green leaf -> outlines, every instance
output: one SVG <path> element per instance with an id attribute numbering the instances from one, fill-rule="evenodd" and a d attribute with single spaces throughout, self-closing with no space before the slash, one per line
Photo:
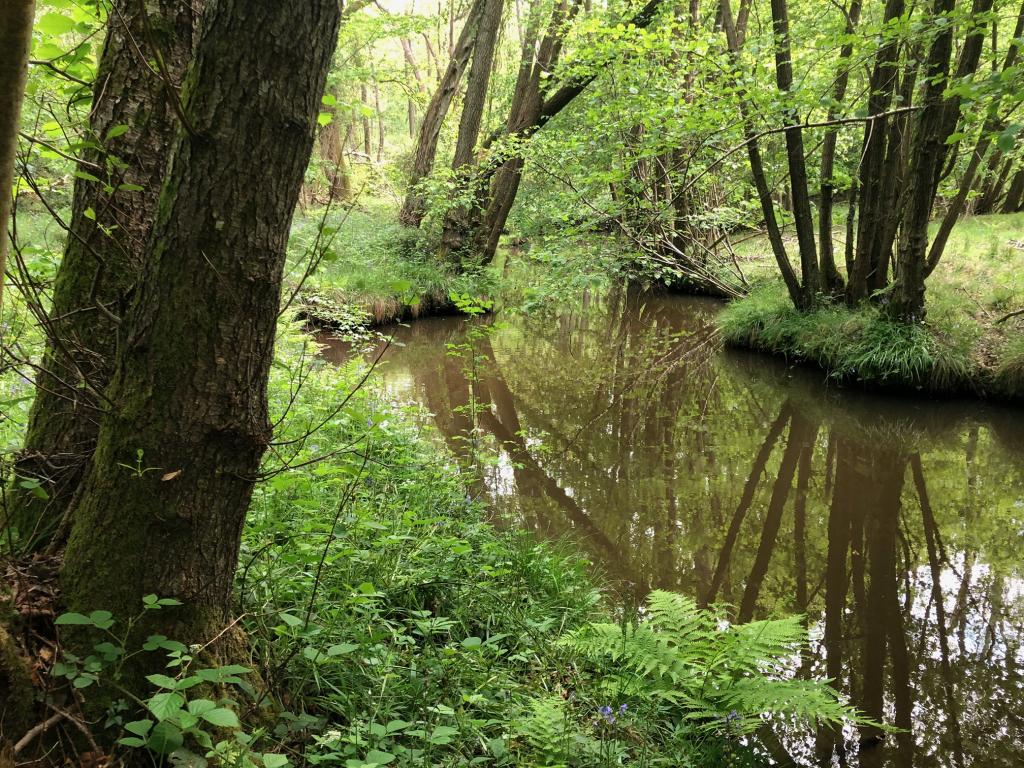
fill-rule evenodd
<path id="1" fill-rule="evenodd" d="M 160 754 L 169 754 L 182 746 L 184 742 L 183 736 L 180 730 L 172 724 L 167 722 L 160 722 L 154 728 L 147 740 L 147 746 L 154 751 Z"/>
<path id="2" fill-rule="evenodd" d="M 62 614 L 56 618 L 55 624 L 60 625 L 93 625 L 92 619 L 82 614 L 73 612 Z"/>
<path id="3" fill-rule="evenodd" d="M 327 649 L 327 656 L 338 656 L 347 654 L 358 649 L 358 645 L 350 643 L 342 643 L 338 644 L 332 645 Z"/>
<path id="4" fill-rule="evenodd" d="M 114 625 L 113 615 L 111 612 L 103 610 L 96 610 L 88 614 L 92 624 L 101 629 L 107 629 Z"/>
<path id="5" fill-rule="evenodd" d="M 154 721 L 147 719 L 128 722 L 124 725 L 124 729 L 129 732 L 144 737 L 154 725 Z"/>
<path id="6" fill-rule="evenodd" d="M 109 141 L 123 135 L 128 132 L 129 126 L 125 124 L 118 124 L 109 129 L 106 135 L 106 140 Z"/>
<path id="7" fill-rule="evenodd" d="M 150 712 L 160 721 L 165 720 L 172 716 L 183 708 L 185 701 L 180 694 L 172 692 L 166 692 L 157 694 L 150 698 L 146 705 Z"/>
<path id="8" fill-rule="evenodd" d="M 329 125 L 333 120 L 333 114 L 326 112 L 319 112 L 317 119 L 317 123 L 322 127 Z"/>
<path id="9" fill-rule="evenodd" d="M 227 728 L 237 728 L 241 726 L 238 717 L 232 710 L 225 708 L 216 708 L 200 715 L 204 720 L 215 726 Z"/>
<path id="10" fill-rule="evenodd" d="M 272 753 L 265 753 L 263 756 L 263 763 L 266 768 L 282 768 L 289 764 L 288 758 L 284 755 Z"/>
<path id="11" fill-rule="evenodd" d="M 215 702 L 204 698 L 200 698 L 188 702 L 187 708 L 189 712 L 195 715 L 200 716 L 207 712 L 211 711 L 216 708 Z"/>
<path id="12" fill-rule="evenodd" d="M 75 29 L 76 24 L 71 18 L 55 12 L 51 12 L 43 15 L 35 24 L 35 29 L 46 35 L 56 36 L 65 34 Z"/>
<path id="13" fill-rule="evenodd" d="M 147 681 L 159 687 L 171 690 L 174 690 L 177 686 L 177 682 L 175 679 L 165 675 L 159 674 L 153 674 L 146 677 Z"/>
<path id="14" fill-rule="evenodd" d="M 279 616 L 288 626 L 293 627 L 297 627 L 302 625 L 302 620 L 286 612 L 282 612 Z"/>
<path id="15" fill-rule="evenodd" d="M 142 739 L 137 737 L 123 737 L 116 742 L 124 746 L 139 748 L 146 746 L 146 742 Z"/>
<path id="16" fill-rule="evenodd" d="M 377 750 L 371 750 L 366 757 L 366 762 L 378 765 L 387 765 L 395 759 L 395 755 Z"/>

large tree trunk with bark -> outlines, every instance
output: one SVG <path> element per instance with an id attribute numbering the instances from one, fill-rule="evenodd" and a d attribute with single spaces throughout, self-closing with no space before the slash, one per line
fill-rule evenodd
<path id="1" fill-rule="evenodd" d="M 35 5 L 34 0 L 5 0 L 0 12 L 0 50 L 5 51 L 0 57 L 0 308 L 2 308 L 2 294 L 9 242 L 8 227 L 12 211 L 12 189 L 20 123 L 21 107 L 24 95 Z"/>
<path id="2" fill-rule="evenodd" d="M 418 227 L 424 217 L 426 201 L 418 186 L 433 170 L 441 128 L 474 48 L 478 26 L 485 0 L 474 0 L 447 67 L 435 92 L 431 98 L 423 117 L 415 150 L 408 191 L 399 215 L 402 224 L 412 227 Z"/>
<path id="3" fill-rule="evenodd" d="M 96 450 L 76 504 L 61 576 L 68 607 L 78 612 L 106 608 L 119 617 L 134 615 L 148 593 L 180 599 L 182 607 L 148 614 L 139 633 L 158 631 L 187 643 L 211 639 L 228 618 L 242 525 L 263 454 L 271 436 L 266 394 L 289 228 L 314 139 L 317 115 L 340 20 L 338 1 L 212 0 L 205 12 L 195 57 L 186 79 L 184 110 L 193 130 L 180 132 L 175 142 L 146 259 L 132 303 L 121 325 L 115 373 L 107 392 L 111 405 L 102 418 Z"/>
<path id="4" fill-rule="evenodd" d="M 94 89 L 94 102 L 90 116 L 90 131 L 102 141 L 102 148 L 85 150 L 81 159 L 90 175 L 104 179 L 102 183 L 79 177 L 75 183 L 70 232 L 54 287 L 52 307 L 44 322 L 47 342 L 23 450 L 16 469 L 20 476 L 39 480 L 49 499 L 16 489 L 11 498 L 12 521 L 26 543 L 42 543 L 55 527 L 75 491 L 94 447 L 102 413 L 108 405 L 102 395 L 113 371 L 118 317 L 123 313 L 138 276 L 156 212 L 172 140 L 181 120 L 175 115 L 177 92 L 191 57 L 201 0 L 185 3 L 175 0 L 147 3 L 149 20 L 137 0 L 115 0 Z M 174 93 L 158 71 L 147 64 L 155 44 Z"/>

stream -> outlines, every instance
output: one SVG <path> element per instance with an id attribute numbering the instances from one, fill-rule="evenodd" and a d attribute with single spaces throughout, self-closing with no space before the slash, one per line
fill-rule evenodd
<path id="1" fill-rule="evenodd" d="M 798 765 L 915 766 L 1024 766 L 1024 412 L 973 400 L 932 400 L 925 394 L 898 397 L 855 391 L 822 381 L 821 372 L 722 348 L 712 321 L 720 305 L 712 300 L 648 295 L 624 289 L 585 299 L 556 318 L 501 315 L 467 337 L 469 323 L 461 317 L 427 318 L 383 330 L 393 338 L 374 377 L 391 398 L 421 405 L 453 451 L 467 464 L 486 454 L 483 488 L 497 519 L 528 529 L 545 538 L 578 542 L 608 583 L 636 602 L 651 588 L 681 591 L 704 603 L 727 603 L 737 621 L 796 613 L 806 615 L 812 642 L 800 660 L 800 674 L 833 678 L 858 709 L 903 731 L 893 734 L 869 733 L 860 745 L 824 730 L 803 740 L 780 738 L 772 749 L 780 761 Z M 344 344 L 332 342 L 326 356 L 339 361 L 349 353 Z"/>

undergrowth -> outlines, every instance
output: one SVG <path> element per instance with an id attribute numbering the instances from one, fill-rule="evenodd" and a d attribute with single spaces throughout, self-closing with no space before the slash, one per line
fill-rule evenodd
<path id="1" fill-rule="evenodd" d="M 489 285 L 483 274 L 474 271 L 458 272 L 436 258 L 417 230 L 399 225 L 396 212 L 384 201 L 368 199 L 349 208 L 337 207 L 330 210 L 309 211 L 296 221 L 289 242 L 289 267 L 286 280 L 292 291 L 298 290 L 297 301 L 309 317 L 332 326 L 347 326 L 354 316 L 363 324 L 378 325 L 452 309 L 448 297 L 453 293 L 487 293 Z M 305 275 L 311 253 L 316 257 L 316 266 L 311 274 Z"/>

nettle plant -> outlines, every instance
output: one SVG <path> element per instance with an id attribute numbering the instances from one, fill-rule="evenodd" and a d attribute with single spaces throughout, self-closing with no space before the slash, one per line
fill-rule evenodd
<path id="1" fill-rule="evenodd" d="M 289 763 L 283 754 L 256 751 L 256 747 L 265 732 L 244 730 L 237 714 L 238 701 L 230 696 L 221 696 L 215 700 L 206 696 L 211 690 L 236 691 L 251 697 L 252 687 L 243 679 L 251 670 L 239 665 L 204 667 L 197 660 L 203 646 L 188 646 L 159 634 L 149 635 L 140 646 L 133 647 L 130 640 L 140 620 L 149 612 L 180 605 L 179 600 L 146 595 L 140 613 L 119 624 L 111 612 L 99 609 L 90 613 L 64 613 L 57 618 L 56 625 L 92 628 L 103 638 L 92 646 L 92 653 L 83 657 L 67 652 L 51 671 L 54 676 L 65 679 L 76 689 L 86 689 L 99 684 L 124 695 L 109 706 L 104 727 L 121 729 L 124 734 L 116 743 L 131 749 L 144 749 L 158 756 L 167 756 L 178 765 L 203 766 L 210 764 L 242 768 L 281 768 Z M 151 674 L 145 678 L 154 688 L 147 698 L 138 698 L 121 685 L 129 660 L 147 653 L 166 653 L 168 674 Z"/>

